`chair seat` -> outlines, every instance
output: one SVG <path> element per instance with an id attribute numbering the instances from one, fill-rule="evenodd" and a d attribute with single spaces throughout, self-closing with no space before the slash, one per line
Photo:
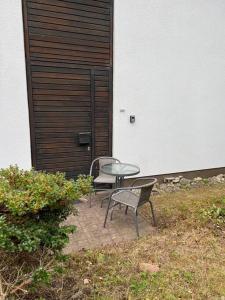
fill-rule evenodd
<path id="1" fill-rule="evenodd" d="M 104 174 L 102 174 L 100 175 L 94 179 L 94 183 L 105 184 L 103 183 L 108 184 L 115 184 L 116 182 L 116 177 Z"/>
<path id="2" fill-rule="evenodd" d="M 112 194 L 112 199 L 115 201 L 128 206 L 135 208 L 137 207 L 139 199 L 139 196 L 138 196 L 134 193 L 130 191 L 121 191 L 117 193 L 113 195 Z"/>

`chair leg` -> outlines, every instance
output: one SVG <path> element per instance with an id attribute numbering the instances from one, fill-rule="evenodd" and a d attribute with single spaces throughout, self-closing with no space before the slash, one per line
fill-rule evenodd
<path id="1" fill-rule="evenodd" d="M 113 206 L 110 214 L 110 221 L 112 221 L 112 220 L 114 209 L 115 206 Z"/>
<path id="2" fill-rule="evenodd" d="M 127 216 L 128 208 L 130 207 L 126 206 L 125 213 Z"/>
<path id="3" fill-rule="evenodd" d="M 153 226 L 157 226 L 156 218 L 155 215 L 153 205 L 151 200 L 149 200 L 149 205 L 150 203 L 151 210 L 153 221 Z"/>
<path id="4" fill-rule="evenodd" d="M 103 206 L 103 202 L 105 199 L 104 197 L 101 201 L 101 207 L 100 205 L 101 209 Z"/>
<path id="5" fill-rule="evenodd" d="M 104 223 L 103 227 L 105 228 L 107 220 L 108 214 L 110 207 L 111 200 L 110 198 L 106 212 Z"/>
<path id="6" fill-rule="evenodd" d="M 134 213 L 135 219 L 134 217 L 135 221 L 135 224 L 137 236 L 139 239 L 139 234 L 138 221 L 138 217 L 137 219 L 138 215 L 137 210 L 135 210 L 135 215 Z"/>

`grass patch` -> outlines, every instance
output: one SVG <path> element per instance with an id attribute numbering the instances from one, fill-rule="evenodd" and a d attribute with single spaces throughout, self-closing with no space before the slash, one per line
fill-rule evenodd
<path id="1" fill-rule="evenodd" d="M 155 196 L 154 201 L 159 224 L 155 233 L 135 241 L 94 251 L 85 251 L 73 254 L 67 264 L 67 271 L 60 277 L 56 279 L 51 287 L 45 288 L 34 294 L 29 294 L 26 299 L 101 299 L 108 300 L 138 299 L 142 300 L 163 299 L 167 300 L 184 299 L 209 299 L 222 300 L 225 295 L 225 227 L 223 223 L 218 224 L 218 217 L 212 210 L 223 209 L 223 200 L 225 196 L 225 184 L 220 184 L 213 186 L 204 185 L 200 188 L 195 188 L 174 193 Z M 138 266 L 140 262 L 151 262 L 159 265 L 160 271 L 153 274 L 140 272 Z M 148 206 L 142 208 L 141 213 L 150 216 Z M 84 279 L 89 279 L 89 284 L 84 284 Z M 75 295 L 79 296 L 80 292 L 80 298 L 71 298 Z"/>

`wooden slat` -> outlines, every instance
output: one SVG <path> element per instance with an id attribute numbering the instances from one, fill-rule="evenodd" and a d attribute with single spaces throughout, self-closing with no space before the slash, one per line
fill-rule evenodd
<path id="1" fill-rule="evenodd" d="M 67 151 L 69 152 L 62 153 L 56 150 L 57 151 L 49 151 L 53 149 L 47 149 L 45 150 L 38 150 L 41 151 L 37 153 L 39 153 L 39 157 L 38 161 L 40 162 L 44 159 L 53 160 L 54 162 L 54 157 L 57 157 L 57 160 L 60 161 L 60 158 L 64 158 L 66 157 L 71 158 L 71 161 L 76 160 L 79 167 L 79 161 L 82 160 L 82 156 L 85 159 L 90 161 L 90 156 L 88 152 L 77 153 L 71 152 Z M 68 166 L 65 163 L 64 167 Z M 90 163 L 89 166 L 90 168 Z"/>
<path id="2" fill-rule="evenodd" d="M 79 85 L 73 84 L 75 85 L 68 84 L 64 84 L 46 83 L 34 83 L 33 81 L 33 88 L 36 89 L 42 89 L 47 90 L 45 89 L 52 90 L 64 90 L 69 91 L 67 90 L 75 91 L 79 90 L 80 91 L 90 91 L 90 87 L 87 85 Z"/>
<path id="3" fill-rule="evenodd" d="M 76 118 L 74 117 L 78 118 L 80 117 L 81 118 L 86 117 L 84 116 L 88 116 L 91 114 L 87 112 L 63 112 L 65 111 L 59 112 L 54 112 L 50 111 L 52 112 L 36 112 L 35 116 L 38 118 L 39 117 L 44 117 L 42 116 L 51 117 L 56 117 L 56 118 L 64 116 L 67 117 Z"/>
<path id="4" fill-rule="evenodd" d="M 39 41 L 56 43 L 62 45 L 68 45 L 71 47 L 83 47 L 88 46 L 86 47 L 91 47 L 91 49 L 105 49 L 110 52 L 109 42 L 104 42 L 93 40 L 87 39 L 89 40 L 79 39 L 72 39 L 70 35 L 70 37 L 62 36 L 58 36 L 44 35 L 39 33 L 37 34 L 30 34 L 30 43 L 31 45 L 32 41 Z"/>
<path id="5" fill-rule="evenodd" d="M 73 79 L 55 78 L 47 78 L 33 77 L 32 80 L 33 84 L 37 84 L 35 83 L 42 84 L 50 84 L 65 85 L 82 86 L 90 86 L 90 82 L 86 80 Z"/>
<path id="6" fill-rule="evenodd" d="M 80 69 L 76 67 L 75 66 L 70 69 L 70 68 L 58 66 L 54 67 L 55 66 L 46 66 L 32 65 L 32 71 L 38 72 L 55 73 L 67 73 L 77 75 L 89 75 L 85 78 L 90 81 L 90 70 L 86 68 L 87 69 Z M 79 80 L 79 77 L 78 78 Z"/>
<path id="7" fill-rule="evenodd" d="M 33 91 L 33 95 L 64 95 L 81 96 L 86 96 L 90 95 L 90 92 L 88 91 L 84 91 L 76 90 L 72 91 L 68 90 L 58 90 L 42 89 L 35 89 L 34 87 Z"/>
<path id="8" fill-rule="evenodd" d="M 109 54 L 107 53 L 103 53 L 88 51 L 82 50 L 82 51 L 71 49 L 69 49 L 57 48 L 57 45 L 53 45 L 50 47 L 46 47 L 48 46 L 44 44 L 41 48 L 41 45 L 32 47 L 30 47 L 30 50 L 34 53 L 45 53 L 50 54 L 63 55 L 63 57 L 67 56 L 72 57 L 82 57 L 83 59 L 90 58 L 94 58 L 103 60 L 103 61 L 108 59 L 109 58 Z"/>
<path id="9" fill-rule="evenodd" d="M 65 135 L 61 135 L 62 136 L 64 137 L 68 135 L 70 137 L 74 135 L 76 133 L 81 131 L 82 129 L 86 131 L 91 131 L 90 120 L 87 116 L 87 118 L 77 118 L 79 117 L 69 119 L 69 118 L 61 119 L 57 123 L 53 120 L 49 120 L 46 116 L 45 118 L 40 117 L 35 119 L 35 121 L 36 129 L 40 129 L 40 136 L 42 137 L 47 136 L 49 139 L 49 134 L 47 130 L 46 132 L 43 130 L 48 128 L 53 135 L 58 138 L 60 135 L 56 135 L 55 133 L 55 136 L 53 131 L 49 129 L 54 129 L 61 128 L 61 129 L 65 128 Z M 74 130 L 70 132 L 69 130 L 66 130 L 70 128 Z M 67 120 L 66 126 L 65 123 L 65 119 L 68 119 Z M 64 122 L 64 127 L 63 125 Z"/>
<path id="10" fill-rule="evenodd" d="M 62 54 L 64 53 L 55 54 L 43 53 L 39 53 L 35 52 L 34 54 L 33 52 L 31 58 L 38 58 L 53 59 L 56 61 L 65 61 L 69 62 L 70 61 L 75 62 L 79 62 L 85 59 L 79 56 L 77 57 L 70 55 L 71 56 Z M 103 58 L 91 58 L 87 57 L 86 56 L 84 64 L 95 65 L 108 65 L 108 60 Z"/>
<path id="11" fill-rule="evenodd" d="M 103 67 L 110 68 L 108 64 L 109 63 L 103 63 L 98 61 L 94 62 L 95 61 L 90 62 L 86 61 L 80 61 L 79 58 L 75 58 L 77 59 L 71 61 L 71 60 L 67 58 L 62 59 L 45 57 L 37 57 L 33 56 L 31 59 L 31 66 L 45 66 L 64 67 L 68 67 L 68 69 L 72 69 L 72 67 L 73 65 L 77 67 L 77 66 L 81 67 L 85 69 L 88 68 Z"/>
<path id="12" fill-rule="evenodd" d="M 62 106 L 43 106 L 35 105 L 34 107 L 34 111 L 37 112 L 75 112 L 73 113 L 91 112 L 91 108 L 89 107 L 85 107 L 69 106 L 70 107 Z"/>
<path id="13" fill-rule="evenodd" d="M 86 53 L 90 52 L 91 53 L 110 54 L 109 49 L 105 48 L 98 47 L 94 46 L 82 45 L 75 45 L 67 43 L 63 43 L 63 39 L 59 42 L 54 42 L 48 41 L 52 39 L 46 39 L 44 40 L 45 41 L 33 39 L 35 40 L 30 40 L 30 46 L 33 47 L 42 47 L 56 49 L 68 50 L 77 51 L 83 51 Z"/>
<path id="14" fill-rule="evenodd" d="M 34 95 L 33 98 L 34 100 L 47 101 L 51 100 L 55 101 L 60 100 L 60 101 L 69 100 L 78 102 L 78 101 L 80 102 L 85 101 L 83 102 L 90 101 L 90 96 L 76 96 L 60 95 Z"/>
<path id="15" fill-rule="evenodd" d="M 48 101 L 42 101 L 36 100 L 34 103 L 35 106 L 40 107 L 48 106 L 49 107 L 74 107 L 83 108 L 90 107 L 90 101 L 81 101 L 83 102 L 76 101 L 73 99 L 72 101 L 60 100 L 54 101 L 56 100 Z"/>
<path id="16" fill-rule="evenodd" d="M 54 67 L 59 69 L 60 70 L 62 68 L 67 68 L 68 71 L 78 67 L 83 69 L 85 70 L 89 69 L 89 72 L 91 67 L 91 66 L 84 62 L 76 61 L 77 62 L 70 61 L 53 59 L 39 58 L 32 57 L 30 63 L 32 69 L 33 65 L 35 67 L 39 67 L 37 66 L 44 67 Z M 94 67 L 102 68 L 103 67 L 108 69 L 111 67 L 109 66 L 102 66 L 96 63 Z"/>
<path id="17" fill-rule="evenodd" d="M 69 71 L 70 70 L 66 70 L 67 73 L 63 73 L 63 70 L 58 71 L 58 73 L 54 72 L 54 69 L 51 73 L 51 69 L 50 68 L 44 72 L 44 70 L 39 72 L 32 72 L 32 76 L 33 78 L 37 77 L 40 78 L 55 78 L 70 79 L 77 80 L 75 79 L 82 80 L 86 80 L 86 82 L 90 82 L 89 76 L 84 74 L 79 74 L 69 73 Z"/>

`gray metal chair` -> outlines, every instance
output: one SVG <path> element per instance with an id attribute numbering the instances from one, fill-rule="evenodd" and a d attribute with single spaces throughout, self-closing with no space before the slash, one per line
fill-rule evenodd
<path id="1" fill-rule="evenodd" d="M 135 223 L 137 235 L 139 237 L 138 221 L 137 219 L 138 213 L 137 211 L 139 207 L 148 202 L 150 205 L 152 215 L 153 219 L 153 225 L 156 226 L 156 220 L 152 202 L 150 198 L 153 187 L 157 180 L 156 178 L 139 178 L 141 179 L 136 179 L 130 187 L 119 188 L 114 190 L 111 194 L 110 199 L 106 213 L 104 224 L 105 228 L 108 215 L 110 209 L 112 209 L 111 214 L 111 219 L 112 221 L 113 210 L 115 206 L 120 205 L 126 205 L 125 214 L 127 214 L 128 208 L 133 208 L 134 212 Z"/>
<path id="2" fill-rule="evenodd" d="M 116 184 L 116 180 L 117 180 L 116 176 L 113 176 L 105 174 L 101 171 L 102 166 L 112 163 L 119 163 L 121 162 L 117 159 L 112 157 L 99 157 L 95 159 L 92 162 L 90 169 L 90 176 L 91 176 L 95 175 L 95 171 L 99 172 L 98 173 L 97 177 L 95 177 L 93 182 L 94 184 L 94 188 L 92 192 L 90 192 L 89 199 L 89 204 L 91 208 L 92 197 L 93 193 L 96 194 L 96 192 L 102 191 L 106 191 L 110 194 L 113 190 L 114 185 Z M 99 185 L 109 185 L 112 187 L 110 188 L 106 188 L 100 187 L 101 188 L 96 187 Z M 101 208 L 103 204 L 103 201 L 109 198 L 109 194 L 108 196 L 103 198 L 101 202 Z"/>

